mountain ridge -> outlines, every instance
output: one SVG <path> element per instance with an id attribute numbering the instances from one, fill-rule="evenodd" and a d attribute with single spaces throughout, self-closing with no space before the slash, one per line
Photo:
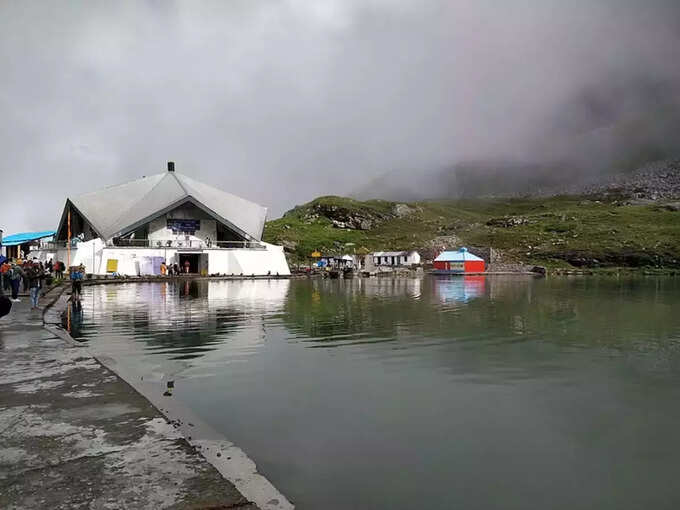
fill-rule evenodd
<path id="1" fill-rule="evenodd" d="M 265 231 L 265 241 L 283 244 L 292 262 L 305 262 L 313 250 L 337 254 L 359 250 L 368 251 L 387 249 L 418 249 L 428 258 L 441 249 L 465 245 L 498 250 L 506 263 L 540 265 L 556 268 L 596 268 L 619 267 L 680 269 L 680 159 L 648 164 L 634 172 L 577 189 L 572 193 L 564 194 L 505 197 L 483 197 L 409 201 L 369 200 L 363 201 L 339 196 L 324 196 L 290 210 L 281 218 L 268 222 Z"/>

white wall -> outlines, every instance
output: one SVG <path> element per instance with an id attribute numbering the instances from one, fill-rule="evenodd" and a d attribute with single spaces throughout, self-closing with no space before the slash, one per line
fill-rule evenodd
<path id="1" fill-rule="evenodd" d="M 402 266 L 416 264 L 420 264 L 421 260 L 419 253 L 415 251 L 411 251 L 404 255 L 394 256 L 395 260 L 394 265 L 392 262 L 392 256 L 381 256 L 379 257 L 372 254 L 368 255 L 376 266 Z M 406 256 L 406 260 L 404 262 L 404 256 Z"/>
<path id="2" fill-rule="evenodd" d="M 207 269 L 209 274 L 240 275 L 248 276 L 253 275 L 290 275 L 290 271 L 283 251 L 283 247 L 264 243 L 266 249 L 262 250 L 250 249 L 202 249 L 201 261 L 208 260 L 208 267 L 202 266 L 201 269 Z M 80 243 L 71 250 L 71 265 L 85 264 L 86 272 L 102 275 L 106 273 L 107 259 L 118 259 L 118 274 L 133 276 L 138 274 L 140 258 L 145 257 L 163 257 L 168 264 L 179 263 L 179 250 L 167 248 L 128 248 L 106 247 L 99 238 L 92 241 Z M 51 258 L 55 261 L 60 260 L 66 264 L 67 257 L 65 248 L 57 251 L 42 250 L 31 252 L 30 256 L 35 257 L 45 262 Z M 93 262 L 93 244 L 94 246 L 94 265 Z"/>
<path id="3" fill-rule="evenodd" d="M 99 274 L 102 261 L 102 253 L 105 247 L 101 239 L 97 238 L 89 241 L 77 243 L 71 247 L 70 264 L 72 266 L 83 264 L 87 273 Z M 68 252 L 67 248 L 61 248 L 57 250 L 49 250 L 45 249 L 33 250 L 29 252 L 28 258 L 36 257 L 44 263 L 52 259 L 53 262 L 62 261 L 68 267 Z M 105 272 L 105 265 L 106 261 L 104 259 L 104 270 Z"/>
<path id="4" fill-rule="evenodd" d="M 362 270 L 372 272 L 376 270 L 376 267 L 374 262 L 374 258 L 372 254 L 368 254 L 363 256 L 363 265 L 364 263 Z"/>
<path id="5" fill-rule="evenodd" d="M 264 243 L 266 250 L 243 249 L 225 250 L 203 250 L 209 254 L 209 274 L 213 274 L 238 275 L 242 274 L 248 276 L 252 274 L 259 275 L 265 275 L 269 273 L 272 275 L 290 275 L 290 271 L 283 251 L 283 247 Z"/>
<path id="6" fill-rule="evenodd" d="M 139 274 L 139 268 L 142 257 L 163 257 L 167 263 L 180 262 L 175 259 L 176 250 L 172 249 L 156 248 L 124 248 L 106 247 L 103 251 L 102 261 L 97 274 L 106 274 L 107 260 L 112 259 L 118 260 L 118 274 L 132 276 Z"/>
<path id="7" fill-rule="evenodd" d="M 415 264 L 420 264 L 421 260 L 420 254 L 418 252 L 414 251 L 409 253 L 407 257 L 407 263 L 408 265 Z"/>
<path id="8" fill-rule="evenodd" d="M 208 237 L 214 243 L 217 239 L 217 225 L 215 220 L 210 218 L 201 211 L 199 212 L 194 209 L 187 209 L 179 208 L 151 221 L 148 226 L 148 238 L 153 241 L 161 241 L 174 240 L 185 241 L 185 236 L 181 234 L 177 235 L 167 228 L 167 219 L 195 219 L 200 221 L 200 229 L 188 237 L 192 242 L 192 247 L 200 247 L 200 243 L 204 243 Z"/>

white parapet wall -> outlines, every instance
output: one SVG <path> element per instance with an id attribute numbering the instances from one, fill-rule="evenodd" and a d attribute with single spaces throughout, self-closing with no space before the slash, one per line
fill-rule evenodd
<path id="1" fill-rule="evenodd" d="M 210 274 L 239 275 L 249 276 L 254 275 L 290 275 L 290 270 L 283 251 L 283 247 L 264 243 L 265 249 L 245 249 L 223 250 L 205 250 L 209 255 L 209 265 L 208 270 Z"/>
<path id="2" fill-rule="evenodd" d="M 106 248 L 101 239 L 97 238 L 89 241 L 78 242 L 71 247 L 70 254 L 70 266 L 76 266 L 82 264 L 85 268 L 87 273 L 100 274 L 100 268 L 102 264 L 103 253 Z M 36 258 L 44 263 L 48 262 L 50 259 L 54 262 L 60 261 L 68 266 L 69 254 L 68 248 L 50 249 L 32 250 L 28 255 L 29 259 Z M 102 271 L 105 272 L 105 262 Z"/>
<path id="3" fill-rule="evenodd" d="M 168 264 L 179 263 L 179 254 L 188 252 L 170 248 L 142 248 L 105 246 L 99 238 L 91 241 L 77 243 L 71 250 L 71 266 L 83 264 L 87 273 L 102 275 L 107 274 L 107 264 L 109 260 L 117 260 L 117 274 L 131 276 L 149 274 L 143 261 L 154 257 L 164 259 Z M 207 274 L 232 275 L 236 276 L 291 275 L 282 247 L 262 242 L 264 249 L 241 248 L 231 249 L 206 249 L 189 251 L 189 253 L 198 253 L 208 261 Z M 44 262 L 50 260 L 67 262 L 67 249 L 61 248 L 57 250 L 46 250 L 32 251 L 29 255 L 30 259 L 35 257 Z"/>

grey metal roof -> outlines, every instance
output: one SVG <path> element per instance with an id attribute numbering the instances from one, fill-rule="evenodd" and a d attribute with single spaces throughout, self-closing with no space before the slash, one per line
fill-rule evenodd
<path id="1" fill-rule="evenodd" d="M 266 217 L 267 209 L 257 204 L 175 172 L 164 172 L 68 199 L 92 226 L 102 238 L 107 239 L 126 233 L 140 225 L 186 202 L 192 202 L 219 221 L 248 237 L 261 241 Z"/>

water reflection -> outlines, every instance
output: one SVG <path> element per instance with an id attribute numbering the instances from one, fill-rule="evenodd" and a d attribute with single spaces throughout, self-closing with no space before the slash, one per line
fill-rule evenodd
<path id="1" fill-rule="evenodd" d="M 677 334 L 677 322 L 668 300 L 675 299 L 676 282 L 584 280 L 536 280 L 529 278 L 496 278 L 481 276 L 398 279 L 384 278 L 341 280 L 274 280 L 211 282 L 205 280 L 155 283 L 112 285 L 87 288 L 83 300 L 83 311 L 73 312 L 73 336 L 82 340 L 94 339 L 102 330 L 131 337 L 145 350 L 181 359 L 194 359 L 214 350 L 225 341 L 234 341 L 240 331 L 260 331 L 271 321 L 285 324 L 291 333 L 291 341 L 301 341 L 311 347 L 431 338 L 440 343 L 454 339 L 491 338 L 495 341 L 540 340 L 586 345 L 630 346 L 640 335 L 646 339 L 637 348 L 649 343 L 649 334 L 660 340 Z M 256 333 L 248 341 L 254 346 L 262 336 Z"/>
<path id="2" fill-rule="evenodd" d="M 94 348 L 111 349 L 115 343 L 119 349 L 130 350 L 130 346 L 119 339 L 133 338 L 137 349 L 163 357 L 163 372 L 176 373 L 191 366 L 185 362 L 206 356 L 228 340 L 233 348 L 253 352 L 261 341 L 261 334 L 253 335 L 253 331 L 260 331 L 268 313 L 274 313 L 282 307 L 290 282 L 286 280 L 231 282 L 209 282 L 205 280 L 191 281 L 111 285 L 87 288 L 83 303 L 86 326 L 81 328 L 77 323 L 72 324 L 72 337 L 82 341 L 96 341 L 104 330 L 109 333 L 108 345 L 94 344 Z"/>
<path id="3" fill-rule="evenodd" d="M 548 279 L 458 276 L 441 278 L 153 283 L 85 288 L 80 336 L 96 351 L 118 358 L 164 390 L 168 381 L 178 381 L 173 398 L 179 398 L 248 452 L 272 481 L 303 508 L 345 509 L 476 508 L 546 506 L 553 508 L 659 508 L 679 498 L 673 480 L 680 442 L 676 433 L 680 420 L 680 279 Z"/>
<path id="4" fill-rule="evenodd" d="M 66 309 L 61 314 L 61 323 L 63 328 L 70 332 L 73 338 L 80 338 L 82 334 L 81 330 L 83 323 L 83 310 L 81 301 L 68 301 Z"/>
<path id="5" fill-rule="evenodd" d="M 481 297 L 485 294 L 487 276 L 436 276 L 433 281 L 434 286 L 441 302 L 444 303 L 465 303 L 473 299 Z"/>

